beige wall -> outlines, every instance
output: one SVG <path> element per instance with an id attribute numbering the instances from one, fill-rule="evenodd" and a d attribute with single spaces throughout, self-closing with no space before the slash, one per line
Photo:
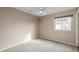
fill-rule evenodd
<path id="1" fill-rule="evenodd" d="M 76 41 L 75 36 L 76 38 L 75 33 L 75 14 L 76 10 L 74 9 L 75 10 L 70 10 L 58 13 L 52 15 L 46 16 L 41 18 L 40 27 L 40 36 L 41 38 L 45 38 L 51 40 L 61 42 L 72 45 L 76 45 Z M 71 26 L 71 31 L 55 31 L 54 28 L 55 24 L 54 26 L 54 17 L 56 17 L 68 15 L 72 15 L 73 13 L 73 19 L 70 21 L 72 21 L 71 24 L 72 28 Z"/>
<path id="2" fill-rule="evenodd" d="M 39 18 L 36 17 L 25 13 L 12 8 L 0 8 L 0 50 L 13 46 L 14 44 L 18 44 L 23 42 L 27 42 L 27 41 L 35 38 L 36 36 L 37 23 L 37 19 Z"/>

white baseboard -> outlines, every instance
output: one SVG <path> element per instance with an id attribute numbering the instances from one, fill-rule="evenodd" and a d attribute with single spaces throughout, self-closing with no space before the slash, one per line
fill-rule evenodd
<path id="1" fill-rule="evenodd" d="M 48 36 L 43 34 L 40 34 L 40 38 L 45 38 L 45 39 L 54 41 L 66 44 L 78 47 L 77 45 L 72 44 L 64 42 L 64 41 L 52 40 L 53 38 L 52 39 Z M 55 38 L 54 37 L 54 39 L 55 39 Z"/>

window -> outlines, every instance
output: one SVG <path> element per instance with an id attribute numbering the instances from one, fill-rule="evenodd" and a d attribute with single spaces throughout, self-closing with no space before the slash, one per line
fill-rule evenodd
<path id="1" fill-rule="evenodd" d="M 57 18 L 55 20 L 55 30 L 71 30 L 71 21 L 72 17 L 70 15 L 69 17 L 65 17 Z"/>

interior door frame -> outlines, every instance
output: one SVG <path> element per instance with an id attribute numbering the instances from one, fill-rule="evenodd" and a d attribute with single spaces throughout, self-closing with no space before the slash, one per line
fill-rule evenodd
<path id="1" fill-rule="evenodd" d="M 75 12 L 76 18 L 75 16 L 76 22 L 76 33 L 75 31 L 76 37 L 76 46 L 78 46 L 79 48 L 79 26 L 78 28 L 79 24 L 79 8 L 76 8 L 76 14 Z"/>

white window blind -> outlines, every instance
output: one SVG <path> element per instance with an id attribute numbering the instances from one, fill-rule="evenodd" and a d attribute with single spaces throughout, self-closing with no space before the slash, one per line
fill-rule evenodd
<path id="1" fill-rule="evenodd" d="M 58 18 L 55 19 L 55 30 L 71 30 L 71 21 L 72 17 L 70 16 L 66 17 L 62 17 Z"/>

